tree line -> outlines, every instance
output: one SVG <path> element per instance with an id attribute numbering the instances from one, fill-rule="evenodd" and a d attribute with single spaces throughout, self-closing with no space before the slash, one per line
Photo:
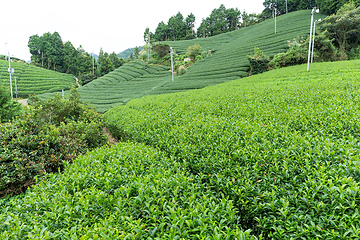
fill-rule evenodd
<path id="1" fill-rule="evenodd" d="M 260 14 L 248 13 L 244 10 L 242 13 L 238 8 L 231 8 L 227 9 L 222 3 L 219 8 L 215 8 L 208 17 L 202 19 L 199 27 L 194 31 L 196 17 L 191 12 L 185 19 L 180 12 L 168 19 L 167 24 L 162 21 L 159 23 L 154 33 L 153 33 L 147 28 L 145 29 L 144 36 L 144 41 L 147 42 L 148 40 L 157 42 L 160 41 L 170 41 L 185 40 L 204 37 L 209 37 L 250 26 L 263 21 L 276 15 L 279 15 L 295 11 L 309 9 L 316 7 L 320 9 L 321 13 L 328 15 L 334 14 L 345 4 L 352 1 L 350 0 L 265 0 L 263 3 L 264 9 Z M 360 0 L 355 0 L 353 1 L 356 5 L 360 5 Z"/>
<path id="2" fill-rule="evenodd" d="M 119 67 L 125 63 L 125 59 L 118 58 L 115 52 L 109 54 L 101 48 L 97 60 L 93 59 L 94 56 L 85 51 L 81 45 L 76 49 L 70 41 L 64 43 L 59 33 L 57 32 L 52 33 L 48 32 L 40 36 L 37 34 L 29 37 L 28 45 L 31 55 L 31 64 L 56 71 L 79 76 L 80 75 L 93 74 L 97 76 L 100 76 L 113 70 Z"/>

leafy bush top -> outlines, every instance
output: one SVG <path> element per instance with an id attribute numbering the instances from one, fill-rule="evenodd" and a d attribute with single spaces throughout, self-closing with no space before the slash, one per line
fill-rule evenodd
<path id="1" fill-rule="evenodd" d="M 88 106 L 80 102 L 76 90 L 73 90 L 69 100 L 63 100 L 59 94 L 48 100 L 41 100 L 35 97 L 32 98 L 32 105 L 30 109 L 26 109 L 25 113 L 10 123 L 0 125 L 0 197 L 9 194 L 22 192 L 28 187 L 27 182 L 32 180 L 36 175 L 41 175 L 48 172 L 57 172 L 59 168 L 63 169 L 64 162 L 71 161 L 88 150 L 102 145 L 106 143 L 107 139 L 103 133 L 103 121 L 101 116 Z"/>

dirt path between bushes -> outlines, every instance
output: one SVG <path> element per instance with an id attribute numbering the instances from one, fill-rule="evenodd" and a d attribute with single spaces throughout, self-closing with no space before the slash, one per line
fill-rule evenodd
<path id="1" fill-rule="evenodd" d="M 105 133 L 108 137 L 108 142 L 110 145 L 114 145 L 114 144 L 118 143 L 118 140 L 114 138 L 106 127 L 105 127 L 102 129 L 106 132 Z"/>
<path id="2" fill-rule="evenodd" d="M 24 106 L 27 106 L 28 105 L 27 102 L 28 99 L 20 99 L 16 101 L 20 103 Z"/>
<path id="3" fill-rule="evenodd" d="M 74 77 L 76 80 L 76 84 L 77 82 L 78 87 L 81 87 L 81 84 L 80 86 L 79 81 L 77 77 L 75 75 Z"/>

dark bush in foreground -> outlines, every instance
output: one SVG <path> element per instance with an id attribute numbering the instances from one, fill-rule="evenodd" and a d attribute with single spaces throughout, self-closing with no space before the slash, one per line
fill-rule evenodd
<path id="1" fill-rule="evenodd" d="M 64 161 L 71 161 L 81 154 L 88 150 L 105 144 L 107 139 L 103 132 L 103 121 L 101 116 L 88 106 L 80 102 L 76 91 L 72 91 L 70 100 L 64 100 L 59 96 L 55 96 L 49 100 L 40 100 L 34 96 L 32 100 L 33 105 L 20 117 L 16 118 L 13 122 L 0 125 L 0 197 L 10 194 L 15 194 L 23 192 L 28 186 L 32 184 L 34 176 L 50 172 L 55 172 L 62 169 Z"/>
<path id="2" fill-rule="evenodd" d="M 22 108 L 21 104 L 17 103 L 17 102 L 12 100 L 10 96 L 10 93 L 6 91 L 5 90 L 1 85 L 0 87 L 0 123 L 2 122 L 6 122 L 10 120 L 14 117 L 20 114 L 21 114 Z"/>

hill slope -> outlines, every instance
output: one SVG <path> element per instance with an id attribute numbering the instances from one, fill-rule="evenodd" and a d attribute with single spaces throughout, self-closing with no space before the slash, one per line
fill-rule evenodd
<path id="1" fill-rule="evenodd" d="M 159 71 L 154 75 L 150 73 L 140 80 L 136 78 L 128 79 L 126 71 L 124 73 L 120 70 L 115 74 L 108 75 L 93 81 L 92 85 L 83 87 L 79 89 L 82 98 L 94 104 L 99 112 L 103 112 L 119 104 L 123 104 L 131 99 L 146 95 L 162 94 L 201 88 L 212 85 L 248 76 L 249 65 L 245 55 L 253 55 L 254 47 L 258 47 L 270 56 L 280 52 L 284 52 L 288 46 L 288 42 L 299 36 L 307 36 L 309 28 L 311 14 L 309 10 L 305 10 L 282 15 L 277 18 L 277 34 L 274 33 L 274 19 L 270 19 L 257 25 L 227 33 L 208 38 L 173 42 L 168 42 L 174 49 L 178 53 L 185 53 L 187 48 L 192 45 L 197 44 L 201 45 L 203 50 L 210 50 L 214 53 L 205 59 L 201 60 L 194 64 L 186 74 L 180 77 L 176 77 L 174 82 L 171 81 L 171 72 L 164 70 L 159 76 Z M 117 78 L 124 78 L 128 81 L 118 81 Z M 96 91 L 96 100 L 94 100 L 94 94 Z M 137 60 L 134 65 L 140 64 Z M 124 69 L 130 66 L 125 64 Z M 144 67 L 143 63 L 140 67 Z M 107 89 L 111 89 L 110 93 Z"/>
<path id="2" fill-rule="evenodd" d="M 360 176 L 360 82 L 359 61 L 350 61 L 312 64 L 310 73 L 306 71 L 306 65 L 285 68 L 197 90 L 134 99 L 125 105 L 113 108 L 105 114 L 111 131 L 119 138 L 136 140 L 144 143 L 121 142 L 115 146 L 98 149 L 79 158 L 66 168 L 63 174 L 52 174 L 28 191 L 25 196 L 3 205 L 0 215 L 0 239 L 16 236 L 20 238 L 70 238 L 145 239 L 358 239 L 360 220 L 358 209 L 360 202 L 359 180 Z"/>
<path id="3" fill-rule="evenodd" d="M 18 95 L 19 97 L 26 98 L 30 95 L 36 94 L 51 93 L 61 91 L 62 89 L 67 90 L 72 87 L 76 87 L 76 83 L 75 79 L 72 75 L 61 73 L 22 63 L 12 62 L 11 66 L 15 71 L 13 75 L 13 93 L 15 97 L 15 82 L 14 76 L 16 76 Z M 7 71 L 8 67 L 8 63 L 3 60 L 0 60 L 0 84 L 3 84 L 6 88 L 10 88 L 9 79 L 9 75 Z"/>

